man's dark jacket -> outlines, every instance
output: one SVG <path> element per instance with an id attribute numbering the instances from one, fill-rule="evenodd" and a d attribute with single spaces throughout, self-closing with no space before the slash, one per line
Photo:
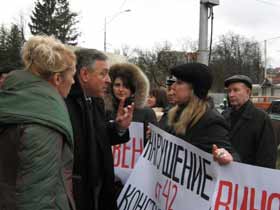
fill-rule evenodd
<path id="1" fill-rule="evenodd" d="M 111 145 L 113 145 L 127 142 L 129 139 L 129 135 L 128 131 L 120 137 L 114 123 L 105 122 L 104 100 L 100 98 L 86 98 L 77 81 L 76 83 L 72 88 L 66 102 L 69 111 L 74 133 L 74 159 L 73 182 L 73 191 L 76 204 L 78 210 L 112 210 L 116 209 L 116 204 L 113 186 L 114 180 L 113 158 L 112 156 Z"/>
<path id="2" fill-rule="evenodd" d="M 265 167 L 271 168 L 275 168 L 276 161 L 277 149 L 276 142 L 274 137 L 272 125 L 269 116 L 264 112 L 256 108 L 250 100 L 245 105 L 244 109 L 237 120 L 232 119 L 233 114 L 231 113 L 234 111 L 230 109 L 224 112 L 223 114 L 226 120 L 229 124 L 235 120 L 234 126 L 231 126 L 230 133 L 230 140 L 233 146 L 239 154 L 242 162 L 248 164 Z"/>

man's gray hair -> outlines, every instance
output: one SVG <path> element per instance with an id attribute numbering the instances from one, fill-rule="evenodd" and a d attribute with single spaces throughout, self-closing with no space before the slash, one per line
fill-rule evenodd
<path id="1" fill-rule="evenodd" d="M 92 49 L 82 48 L 75 51 L 75 52 L 77 59 L 77 63 L 76 68 L 77 72 L 79 72 L 81 68 L 85 67 L 89 69 L 93 67 L 95 64 L 96 60 L 99 60 L 104 61 L 108 60 L 108 57 L 106 55 L 99 51 L 95 49 Z"/>

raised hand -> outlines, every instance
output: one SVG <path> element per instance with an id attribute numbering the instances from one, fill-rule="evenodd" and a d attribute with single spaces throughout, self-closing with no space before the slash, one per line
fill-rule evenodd
<path id="1" fill-rule="evenodd" d="M 131 104 L 126 107 L 124 107 L 125 100 L 123 99 L 122 99 L 119 104 L 117 114 L 115 121 L 118 129 L 123 130 L 128 128 L 132 120 L 133 116 L 134 107 L 134 103 Z"/>
<path id="2" fill-rule="evenodd" d="M 212 147 L 212 149 L 213 159 L 219 163 L 220 165 L 224 165 L 228 164 L 233 161 L 233 157 L 232 156 L 227 150 L 223 148 L 219 148 L 214 144 Z"/>

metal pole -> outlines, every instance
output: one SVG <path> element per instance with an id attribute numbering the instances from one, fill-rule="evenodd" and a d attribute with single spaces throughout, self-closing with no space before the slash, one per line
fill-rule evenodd
<path id="1" fill-rule="evenodd" d="M 208 53 L 209 55 L 208 46 L 208 9 L 207 4 L 200 2 L 200 17 L 199 36 L 199 42 L 198 57 L 197 61 L 206 65 L 208 65 Z"/>
<path id="2" fill-rule="evenodd" d="M 268 78 L 267 77 L 267 40 L 264 40 L 264 79 Z"/>
<path id="3" fill-rule="evenodd" d="M 105 15 L 104 26 L 104 52 L 106 52 L 107 48 L 107 39 L 106 34 L 107 36 L 106 32 L 107 34 L 107 22 L 106 18 L 107 18 Z M 126 9 L 126 10 L 121 11 L 117 13 L 114 15 L 113 16 L 111 19 L 109 17 L 108 25 L 113 20 L 119 15 L 122 13 L 128 12 L 132 12 L 131 11 L 130 9 Z"/>
<path id="4" fill-rule="evenodd" d="M 104 52 L 106 52 L 106 41 L 107 43 L 106 38 L 106 25 L 107 25 L 106 21 L 106 17 L 105 15 L 104 24 Z"/>

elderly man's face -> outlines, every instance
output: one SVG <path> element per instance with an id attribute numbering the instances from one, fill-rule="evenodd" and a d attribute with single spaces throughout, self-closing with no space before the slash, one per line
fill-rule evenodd
<path id="1" fill-rule="evenodd" d="M 230 104 L 233 108 L 237 110 L 238 109 L 248 101 L 250 97 L 251 92 L 250 88 L 248 88 L 245 84 L 240 82 L 236 82 L 229 85 L 227 91 L 229 99 Z"/>
<path id="2" fill-rule="evenodd" d="M 107 61 L 100 60 L 96 60 L 93 68 L 91 71 L 88 69 L 83 68 L 80 72 L 80 81 L 83 88 L 84 89 L 87 96 L 99 97 L 103 97 L 106 93 L 111 82 L 111 80 L 108 73 L 109 73 L 109 65 Z"/>

